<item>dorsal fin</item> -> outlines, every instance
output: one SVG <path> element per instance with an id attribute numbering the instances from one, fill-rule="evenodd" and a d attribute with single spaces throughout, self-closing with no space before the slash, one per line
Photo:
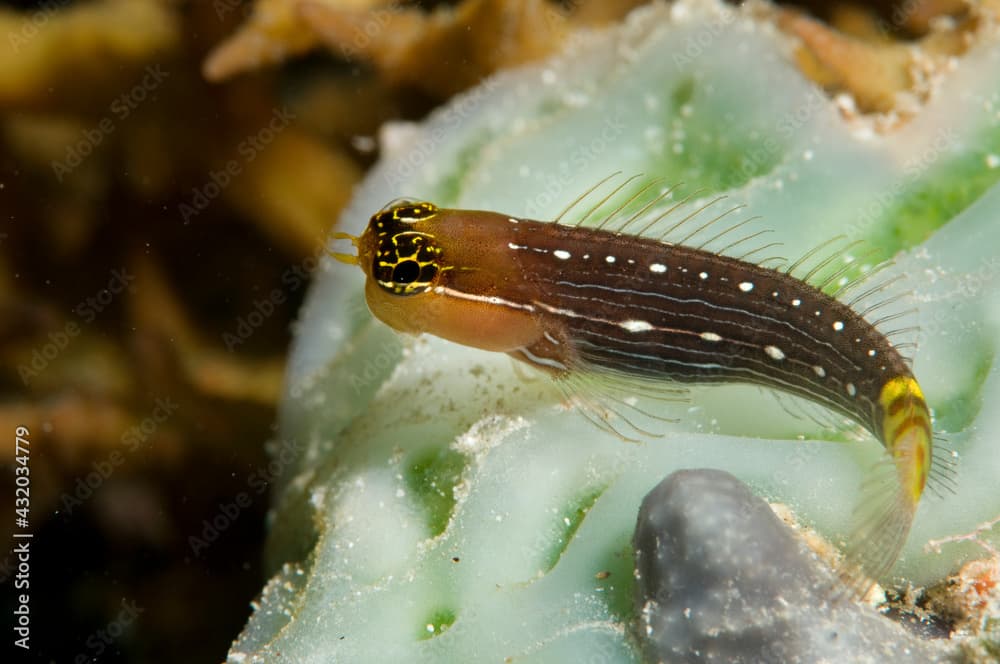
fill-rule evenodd
<path id="1" fill-rule="evenodd" d="M 634 184 L 644 178 L 641 174 L 633 175 L 616 184 L 613 180 L 622 175 L 620 171 L 605 177 L 575 198 L 555 217 L 554 222 L 588 226 L 617 233 L 654 239 L 670 244 L 694 245 L 698 248 L 741 259 L 780 244 L 772 243 L 746 249 L 741 246 L 771 231 L 768 229 L 753 229 L 739 237 L 731 238 L 732 234 L 759 220 L 759 216 L 745 217 L 725 226 L 706 237 L 702 237 L 711 229 L 716 229 L 721 221 L 746 208 L 744 204 L 737 204 L 708 216 L 727 197 L 722 195 L 706 200 L 698 199 L 706 190 L 698 189 L 675 199 L 681 184 L 667 184 L 660 178 L 653 178 Z M 577 219 L 569 220 L 573 212 L 587 200 L 596 198 Z M 743 249 L 740 257 L 729 253 L 738 248 Z M 774 255 L 763 261 L 784 260 Z"/>

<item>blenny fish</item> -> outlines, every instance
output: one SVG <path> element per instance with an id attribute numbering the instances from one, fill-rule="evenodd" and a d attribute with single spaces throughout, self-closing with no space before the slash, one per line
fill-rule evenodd
<path id="1" fill-rule="evenodd" d="M 687 243 L 727 216 L 725 212 L 697 226 L 707 203 L 662 232 L 661 228 L 692 196 L 659 211 L 673 196 L 674 186 L 655 191 L 658 181 L 649 182 L 608 213 L 596 213 L 636 178 L 626 179 L 571 225 L 562 220 L 610 177 L 582 194 L 553 221 L 537 221 L 495 212 L 440 208 L 429 202 L 396 200 L 374 214 L 362 236 L 334 235 L 354 242 L 358 255 L 334 254 L 337 259 L 360 266 L 366 275 L 365 296 L 373 315 L 396 330 L 413 334 L 428 333 L 459 344 L 508 354 L 551 375 L 597 425 L 628 439 L 648 432 L 630 421 L 636 395 L 671 400 L 680 384 L 734 382 L 758 384 L 805 398 L 861 424 L 883 443 L 889 462 L 865 493 L 841 573 L 862 591 L 891 569 L 906 538 L 933 465 L 932 416 L 908 360 L 868 316 L 886 301 L 857 312 L 852 306 L 879 290 L 877 286 L 848 301 L 837 299 L 860 283 L 853 280 L 831 295 L 824 291 L 850 268 L 829 269 L 838 253 L 821 260 L 800 278 L 793 274 L 816 257 L 819 248 L 790 265 L 770 267 L 749 257 L 776 242 L 751 251 L 736 251 L 761 233 L 750 234 L 712 250 L 751 219 L 729 226 L 698 245 Z M 696 228 L 675 242 L 665 238 L 694 223 Z M 823 274 L 821 283 L 809 283 L 818 274 Z"/>

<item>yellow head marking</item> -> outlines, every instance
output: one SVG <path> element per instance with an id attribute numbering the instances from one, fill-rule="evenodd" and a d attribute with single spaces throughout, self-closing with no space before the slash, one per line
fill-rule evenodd
<path id="1" fill-rule="evenodd" d="M 442 268 L 440 260 L 442 251 L 433 234 L 413 229 L 417 222 L 428 220 L 438 213 L 438 208 L 431 203 L 403 201 L 378 213 L 370 220 L 375 232 L 376 246 L 371 275 L 382 288 L 396 295 L 412 295 L 429 291 Z"/>
<path id="2" fill-rule="evenodd" d="M 375 227 L 376 231 L 380 232 L 388 228 L 401 223 L 414 223 L 428 219 L 437 214 L 438 208 L 430 202 L 416 202 L 404 200 L 391 204 L 373 216 L 371 222 Z"/>

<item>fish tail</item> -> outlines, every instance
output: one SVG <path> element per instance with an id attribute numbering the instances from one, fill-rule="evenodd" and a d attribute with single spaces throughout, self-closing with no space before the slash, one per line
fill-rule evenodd
<path id="1" fill-rule="evenodd" d="M 853 529 L 849 537 L 845 564 L 840 576 L 856 596 L 863 596 L 875 581 L 884 576 L 894 565 L 906 540 L 930 472 L 933 439 L 930 413 L 918 383 L 910 376 L 896 376 L 884 384 L 878 395 L 876 416 L 881 425 L 875 429 L 880 432 L 889 462 L 877 464 L 865 481 Z"/>
<path id="2" fill-rule="evenodd" d="M 932 462 L 933 433 L 931 423 L 931 416 L 922 392 L 916 380 L 909 376 L 899 376 L 886 382 L 880 393 L 878 403 L 881 411 L 883 444 L 891 456 L 905 493 L 915 509 L 925 489 Z"/>

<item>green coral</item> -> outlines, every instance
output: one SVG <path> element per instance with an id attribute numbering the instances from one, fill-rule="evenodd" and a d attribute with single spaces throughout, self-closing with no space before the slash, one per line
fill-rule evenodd
<path id="1" fill-rule="evenodd" d="M 447 448 L 423 451 L 412 461 L 407 464 L 406 481 L 408 487 L 415 495 L 425 513 L 430 534 L 436 536 L 444 532 L 451 517 L 456 500 L 455 490 L 462 477 L 467 461 L 464 455 Z"/>
<path id="2" fill-rule="evenodd" d="M 274 575 L 229 661 L 505 661 L 639 661 L 640 655 L 628 636 L 632 610 L 631 531 L 642 496 L 667 474 L 682 467 L 726 468 L 835 542 L 848 531 L 855 497 L 868 468 L 884 457 L 878 441 L 792 417 L 768 394 L 744 385 L 691 390 L 691 402 L 677 407 L 664 439 L 629 445 L 587 423 L 549 382 L 514 371 L 508 358 L 431 338 L 403 339 L 370 318 L 362 302 L 363 277 L 355 267 L 329 263 L 316 279 L 297 334 L 278 437 L 303 446 L 280 485 L 269 547 Z M 829 238 L 864 239 L 876 254 L 849 264 L 841 278 L 856 278 L 879 260 L 906 249 L 879 278 L 889 282 L 876 298 L 896 298 L 877 315 L 895 315 L 914 308 L 922 332 L 913 367 L 958 457 L 956 495 L 922 502 L 894 582 L 921 584 L 942 578 L 980 549 L 968 542 L 948 543 L 936 554 L 923 543 L 972 530 L 999 513 L 997 437 L 1000 421 L 1000 369 L 994 361 L 1000 336 L 1000 185 L 992 154 L 1000 147 L 995 116 L 980 100 L 996 96 L 1000 45 L 978 45 L 961 58 L 961 81 L 947 80 L 922 113 L 897 134 L 864 136 L 790 64 L 785 44 L 759 13 L 731 12 L 712 0 L 680 0 L 646 7 L 618 29 L 590 37 L 561 59 L 499 77 L 433 115 L 395 152 L 388 148 L 343 219 L 343 228 L 356 234 L 388 199 L 414 194 L 440 202 L 549 219 L 588 187 L 617 171 L 685 183 L 682 194 L 703 188 L 696 206 L 723 192 L 763 219 L 742 229 L 748 234 L 771 229 L 791 261 Z M 652 188 L 621 212 L 631 214 L 658 193 Z M 812 279 L 815 284 L 846 265 L 838 258 Z M 624 190 L 607 202 L 608 211 L 629 200 Z"/>

